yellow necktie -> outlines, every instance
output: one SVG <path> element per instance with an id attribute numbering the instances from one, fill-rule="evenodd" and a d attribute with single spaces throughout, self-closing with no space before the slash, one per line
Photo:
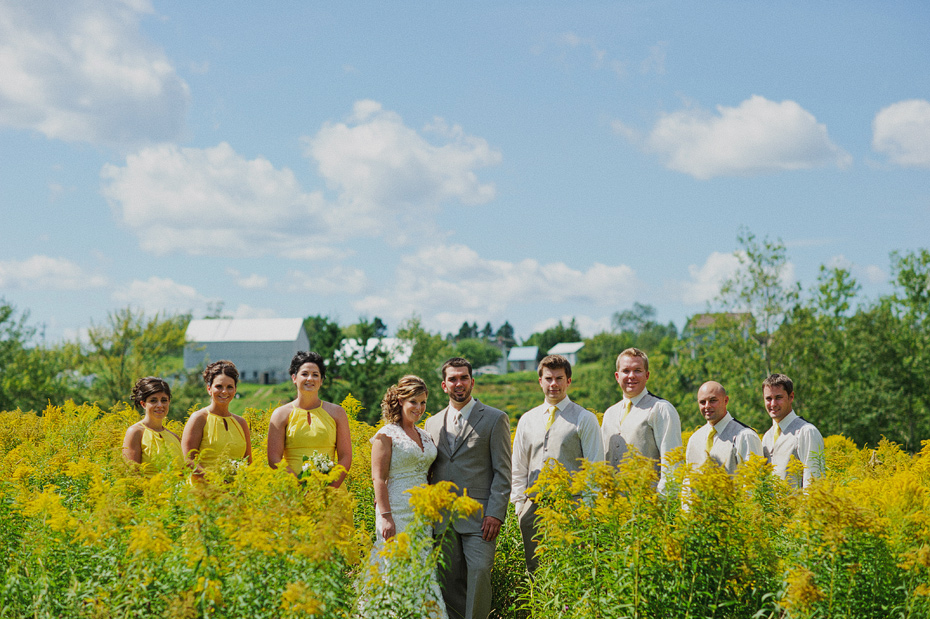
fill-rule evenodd
<path id="1" fill-rule="evenodd" d="M 707 438 L 706 449 L 707 453 L 709 454 L 712 448 L 714 441 L 714 439 L 717 434 L 716 428 L 712 426 Z"/>
<path id="2" fill-rule="evenodd" d="M 549 409 L 549 414 L 545 428 L 548 431 L 553 424 L 555 419 L 556 412 L 559 409 L 555 406 L 551 406 Z"/>
<path id="3" fill-rule="evenodd" d="M 631 411 L 632 407 L 632 401 L 627 399 L 626 404 L 626 408 L 622 416 L 620 421 L 620 425 L 622 425 L 623 421 L 624 421 Z"/>
<path id="4" fill-rule="evenodd" d="M 773 445 L 776 443 L 782 434 L 782 432 L 780 426 L 777 422 L 773 423 L 775 431 Z"/>

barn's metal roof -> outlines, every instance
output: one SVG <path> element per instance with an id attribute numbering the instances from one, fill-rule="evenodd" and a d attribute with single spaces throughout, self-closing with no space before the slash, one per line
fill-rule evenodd
<path id="1" fill-rule="evenodd" d="M 508 362 L 531 361 L 535 362 L 538 354 L 538 346 L 522 346 L 520 347 L 515 347 L 510 349 L 508 356 Z"/>
<path id="2" fill-rule="evenodd" d="M 303 318 L 281 318 L 279 319 L 205 319 L 191 320 L 186 332 L 187 341 L 200 343 L 213 342 L 269 342 L 296 341 L 303 326 Z"/>
<path id="3" fill-rule="evenodd" d="M 556 345 L 549 349 L 548 354 L 551 355 L 564 355 L 576 353 L 585 346 L 584 342 L 563 342 Z"/>

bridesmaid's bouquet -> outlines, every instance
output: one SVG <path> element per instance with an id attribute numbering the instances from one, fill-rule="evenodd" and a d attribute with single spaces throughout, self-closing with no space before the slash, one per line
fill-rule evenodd
<path id="1" fill-rule="evenodd" d="M 331 458 L 324 454 L 316 452 L 310 457 L 304 455 L 302 468 L 299 477 L 302 478 L 308 476 L 312 470 L 324 474 L 329 473 L 335 465 Z"/>

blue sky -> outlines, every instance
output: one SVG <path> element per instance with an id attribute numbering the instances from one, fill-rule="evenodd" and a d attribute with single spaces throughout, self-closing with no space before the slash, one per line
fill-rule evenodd
<path id="1" fill-rule="evenodd" d="M 0 297 L 27 311 L 51 340 L 74 337 L 120 307 L 201 315 L 220 301 L 228 314 L 243 317 L 330 316 L 347 325 L 361 316 L 381 316 L 392 329 L 415 314 L 432 330 L 456 332 L 462 321 L 513 324 L 519 337 L 575 316 L 587 336 L 608 327 L 610 316 L 637 301 L 656 306 L 660 319 L 682 326 L 687 317 L 704 309 L 736 266 L 737 232 L 743 225 L 759 237 L 781 238 L 789 250 L 790 276 L 809 287 L 822 263 L 850 268 L 869 298 L 888 292 L 889 252 L 930 245 L 930 6 L 919 2 L 560 2 L 385 3 L 345 2 L 202 3 L 125 0 L 54 2 L 0 0 Z"/>

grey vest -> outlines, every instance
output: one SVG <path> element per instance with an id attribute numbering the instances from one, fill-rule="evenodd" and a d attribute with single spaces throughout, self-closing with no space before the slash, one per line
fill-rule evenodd
<path id="1" fill-rule="evenodd" d="M 709 455 L 711 459 L 724 468 L 731 476 L 735 474 L 737 468 L 740 463 L 740 457 L 735 445 L 736 438 L 744 431 L 752 429 L 732 417 L 723 432 L 719 433 Z M 687 443 L 686 462 L 696 465 L 703 464 L 707 457 L 706 446 L 706 439 L 709 429 L 704 425 L 699 440 L 693 440 L 695 436 Z"/>
<path id="2" fill-rule="evenodd" d="M 633 424 L 628 422 L 617 428 L 609 427 L 604 427 L 605 456 L 607 461 L 616 467 L 631 446 L 636 448 L 640 454 L 655 461 L 655 471 L 660 472 L 661 454 L 652 427 L 645 423 Z M 656 403 L 662 400 L 648 391 L 638 404 L 633 405 L 630 415 L 639 409 L 647 410 L 652 408 Z"/>
<path id="3" fill-rule="evenodd" d="M 792 459 L 800 461 L 798 449 L 798 442 L 797 433 L 804 427 L 813 424 L 798 416 L 783 432 L 773 448 L 763 444 L 763 453 L 767 460 L 772 464 L 775 474 L 781 478 L 786 480 L 796 488 L 801 488 L 803 479 L 801 473 L 794 478 L 788 478 L 788 466 Z"/>
<path id="4" fill-rule="evenodd" d="M 543 425 L 534 424 L 528 428 L 525 445 L 528 453 L 528 465 L 529 475 L 527 489 L 535 483 L 547 460 L 554 459 L 561 463 L 570 473 L 580 470 L 584 456 L 582 443 L 578 431 L 581 417 L 590 415 L 596 427 L 596 419 L 592 413 L 571 401 L 564 411 L 559 412 L 552 426 L 546 431 Z"/>

